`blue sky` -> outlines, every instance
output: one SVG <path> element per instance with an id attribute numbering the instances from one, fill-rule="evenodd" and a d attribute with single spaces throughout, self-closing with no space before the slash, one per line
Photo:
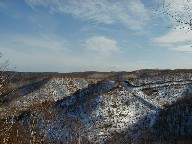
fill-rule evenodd
<path id="1" fill-rule="evenodd" d="M 129 71 L 146 68 L 158 68 L 163 69 L 168 68 L 172 69 L 179 68 L 192 68 L 192 49 L 191 45 L 192 36 L 191 31 L 187 31 L 188 26 L 186 25 L 181 29 L 182 25 L 169 16 L 160 12 L 162 9 L 162 0 L 121 0 L 117 1 L 113 0 L 0 0 L 0 50 L 4 55 L 4 57 L 10 60 L 11 66 L 16 66 L 17 71 L 43 71 L 61 72 L 84 71 Z M 186 3 L 190 8 L 192 3 L 185 0 L 165 0 L 165 4 L 172 4 L 167 11 L 171 14 L 178 13 L 187 20 L 190 18 L 185 15 L 183 7 Z M 167 27 L 171 24 L 171 28 Z"/>

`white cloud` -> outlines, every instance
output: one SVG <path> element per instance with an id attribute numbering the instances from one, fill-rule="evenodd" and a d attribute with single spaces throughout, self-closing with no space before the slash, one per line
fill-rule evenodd
<path id="1" fill-rule="evenodd" d="M 191 45 L 182 45 L 180 46 L 179 46 L 172 48 L 172 50 L 177 51 L 188 52 L 192 52 L 192 48 Z"/>
<path id="2" fill-rule="evenodd" d="M 184 52 L 191 52 L 192 50 L 192 33 L 191 31 L 187 32 L 186 28 L 185 30 L 172 30 L 167 33 L 164 35 L 154 38 L 152 38 L 152 42 L 163 47 L 165 47 L 169 49 L 170 50 Z"/>
<path id="3" fill-rule="evenodd" d="M 154 38 L 151 40 L 155 43 L 164 44 L 175 44 L 183 42 L 188 42 L 192 40 L 192 33 L 190 32 L 178 30 L 172 30 L 170 31 L 164 35 L 159 37 Z"/>
<path id="4" fill-rule="evenodd" d="M 108 0 L 80 0 L 82 1 L 76 0 L 62 0 L 58 1 L 54 0 L 25 0 L 30 6 L 34 8 L 37 6 L 43 6 L 47 8 L 48 8 L 49 12 L 54 13 L 58 12 L 61 13 L 67 13 L 72 15 L 73 16 L 82 20 L 88 21 L 92 21 L 106 24 L 119 23 L 123 24 L 134 30 L 139 30 L 143 29 L 143 28 L 150 19 L 149 16 L 148 12 L 144 5 L 142 4 L 140 0 L 132 0 L 126 1 L 128 0 L 114 1 L 112 2 Z"/>
<path id="5" fill-rule="evenodd" d="M 87 39 L 85 45 L 86 43 L 86 49 L 92 52 L 96 52 L 100 54 L 101 55 L 108 55 L 113 52 L 118 52 L 120 49 L 117 44 L 117 41 L 108 38 L 103 36 L 94 36 L 92 37 Z"/>

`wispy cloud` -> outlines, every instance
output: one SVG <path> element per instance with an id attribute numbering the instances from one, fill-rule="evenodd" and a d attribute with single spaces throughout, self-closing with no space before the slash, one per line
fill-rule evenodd
<path id="1" fill-rule="evenodd" d="M 80 0 L 82 1 L 74 0 L 62 0 L 58 1 L 54 0 L 25 0 L 27 4 L 34 8 L 37 6 L 41 6 L 46 7 L 49 11 L 51 13 L 66 13 L 70 14 L 76 18 L 78 18 L 85 21 L 91 21 L 93 22 L 107 24 L 120 23 L 127 26 L 133 30 L 139 30 L 143 29 L 143 28 L 150 19 L 148 12 L 148 11 L 145 7 L 140 0 L 130 0 L 114 1 L 112 2 L 108 0 Z"/>
<path id="2" fill-rule="evenodd" d="M 173 48 L 172 49 L 172 50 L 186 52 L 192 52 L 192 46 L 190 45 L 180 45 L 182 46 L 177 46 Z"/>
<path id="3" fill-rule="evenodd" d="M 2 46 L 6 46 L 7 49 L 11 49 L 17 51 L 19 50 L 20 52 L 25 53 L 33 53 L 48 52 L 46 51 L 53 52 L 58 52 L 66 50 L 66 41 L 60 38 L 55 36 L 45 35 L 36 36 L 20 35 L 14 35 L 10 36 L 5 36 L 5 38 L 2 38 L 4 39 L 0 41 Z"/>
<path id="4" fill-rule="evenodd" d="M 190 42 L 192 39 L 192 33 L 190 32 L 183 31 L 179 30 L 172 30 L 170 31 L 164 35 L 157 37 L 152 39 L 153 42 L 161 44 L 177 44 L 183 42 L 181 43 L 186 42 Z"/>
<path id="5" fill-rule="evenodd" d="M 158 37 L 152 38 L 152 43 L 154 43 L 163 47 L 165 47 L 169 49 L 170 50 L 178 51 L 183 52 L 191 52 L 192 50 L 192 34 L 191 32 L 187 32 L 187 28 L 186 30 L 176 30 L 174 29 L 163 35 Z"/>
<path id="6" fill-rule="evenodd" d="M 102 55 L 106 56 L 112 53 L 112 52 L 116 52 L 120 51 L 120 48 L 118 46 L 117 41 L 116 41 L 112 39 L 110 39 L 104 36 L 94 36 L 89 38 L 88 38 L 85 43 L 86 47 L 87 50 L 96 53 L 94 52 L 99 53 L 97 54 L 104 56 Z"/>

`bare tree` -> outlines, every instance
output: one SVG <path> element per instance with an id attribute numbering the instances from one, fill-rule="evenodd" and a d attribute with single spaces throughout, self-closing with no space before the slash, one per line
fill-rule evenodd
<path id="1" fill-rule="evenodd" d="M 0 54 L 0 105 L 5 95 L 12 92 L 16 89 L 16 86 L 14 87 L 11 85 L 10 84 L 14 78 L 16 78 L 15 72 L 16 66 L 15 68 L 11 67 L 10 62 L 8 59 L 4 58 L 3 54 L 2 53 L 1 51 Z M 22 78 L 20 81 L 22 82 Z"/>
<path id="2" fill-rule="evenodd" d="M 3 93 L 5 92 L 5 87 L 7 84 L 9 80 L 11 75 L 9 74 L 11 73 L 5 72 L 8 70 L 9 62 L 8 60 L 4 60 L 3 57 L 3 55 L 0 51 L 0 101 L 1 101 Z"/>
<path id="3" fill-rule="evenodd" d="M 192 1 L 190 0 L 163 0 L 160 7 L 155 11 L 157 11 L 164 14 L 168 16 L 172 21 L 170 28 L 177 29 L 186 30 L 186 32 L 188 32 L 192 30 Z"/>
<path id="4" fill-rule="evenodd" d="M 4 94 L 6 90 L 6 86 L 8 83 L 11 77 L 11 73 L 8 72 L 9 62 L 9 61 L 4 59 L 3 56 L 3 55 L 0 51 L 0 104 L 1 104 L 3 97 Z M 10 117 L 6 117 L 5 119 L 0 119 L 0 124 L 2 125 L 0 129 L 0 138 L 2 138 L 2 140 L 0 140 L 0 144 L 1 142 L 6 143 L 8 143 L 10 138 L 10 134 L 12 130 L 13 124 L 13 117 L 14 119 L 13 115 L 10 119 Z M 6 116 L 6 113 L 5 114 Z"/>

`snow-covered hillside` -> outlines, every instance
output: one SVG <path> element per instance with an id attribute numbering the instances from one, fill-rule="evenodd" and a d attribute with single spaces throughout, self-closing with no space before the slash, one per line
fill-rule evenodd
<path id="1" fill-rule="evenodd" d="M 0 115 L 2 119 L 6 119 L 7 117 L 16 124 L 26 124 L 29 129 L 31 120 L 35 118 L 35 129 L 43 142 L 47 143 L 131 143 L 139 143 L 153 141 L 161 141 L 169 137 L 166 133 L 159 137 L 159 131 L 164 125 L 159 121 L 164 120 L 167 126 L 174 131 L 176 129 L 175 137 L 192 136 L 192 130 L 185 127 L 192 126 L 191 108 L 192 107 L 191 103 L 179 105 L 178 100 L 188 97 L 192 94 L 192 73 L 181 73 L 181 72 L 174 75 L 161 75 L 150 77 L 137 77 L 130 80 L 127 76 L 115 73 L 114 78 L 113 76 L 101 78 L 87 77 L 54 77 L 48 80 L 42 81 L 34 85 L 25 87 L 7 95 L 5 104 L 0 107 Z M 178 126 L 171 125 L 171 122 L 178 119 L 178 115 L 184 117 L 186 121 L 182 121 Z M 178 106 L 174 106 L 173 110 L 176 114 L 172 115 L 166 111 L 167 107 L 175 104 L 176 102 Z M 27 110 L 31 111 L 29 115 L 21 115 L 26 118 L 18 118 L 22 113 L 22 112 Z M 50 104 L 43 110 L 42 110 L 46 103 Z"/>

